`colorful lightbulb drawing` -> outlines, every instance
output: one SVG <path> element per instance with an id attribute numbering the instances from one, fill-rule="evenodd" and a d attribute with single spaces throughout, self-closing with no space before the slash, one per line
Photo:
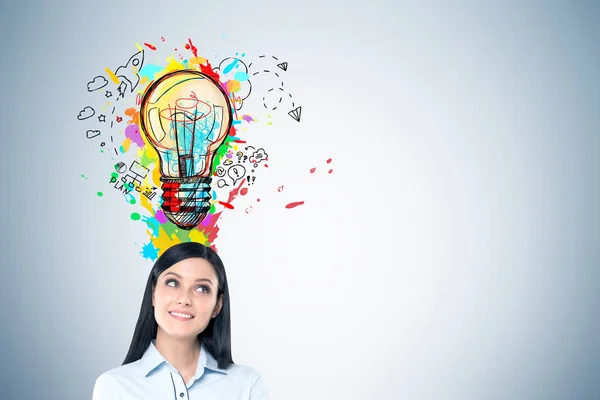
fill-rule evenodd
<path id="1" fill-rule="evenodd" d="M 182 229 L 190 230 L 199 224 L 206 216 L 210 208 L 211 173 L 213 161 L 216 151 L 224 141 L 230 129 L 232 121 L 231 105 L 226 93 L 217 82 L 205 74 L 192 70 L 178 70 L 164 75 L 149 86 L 142 97 L 140 108 L 140 126 L 151 145 L 157 150 L 160 160 L 160 168 L 163 193 L 163 202 L 161 207 L 168 219 Z"/>

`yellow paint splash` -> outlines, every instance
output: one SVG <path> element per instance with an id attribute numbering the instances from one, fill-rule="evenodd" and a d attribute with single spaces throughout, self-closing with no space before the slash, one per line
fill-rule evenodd
<path id="1" fill-rule="evenodd" d="M 151 240 L 152 243 L 157 250 L 159 255 L 166 249 L 176 244 L 181 243 L 181 240 L 174 234 L 169 237 L 162 227 L 160 227 L 158 237 L 154 238 L 154 236 Z"/>
<path id="2" fill-rule="evenodd" d="M 129 138 L 126 138 L 123 142 L 121 146 L 123 150 L 122 150 L 124 153 L 128 151 L 129 151 L 130 146 L 132 142 L 133 141 Z"/>
<path id="3" fill-rule="evenodd" d="M 107 67 L 106 66 L 105 70 L 110 78 L 115 84 L 119 85 L 120 83 L 120 82 L 117 76 Z"/>
<path id="4" fill-rule="evenodd" d="M 189 236 L 190 240 L 194 242 L 197 242 L 204 245 L 208 245 L 208 239 L 206 235 L 202 232 L 196 229 L 194 229 L 190 231 Z"/>
<path id="5" fill-rule="evenodd" d="M 199 65 L 206 65 L 207 61 L 207 59 L 202 57 L 193 57 L 189 59 L 189 63 Z"/>
<path id="6" fill-rule="evenodd" d="M 163 72 L 166 74 L 166 73 L 174 71 L 181 70 L 185 69 L 185 66 L 180 62 L 176 60 L 174 56 L 172 57 L 167 58 L 168 63 Z"/>
<path id="7" fill-rule="evenodd" d="M 229 80 L 227 83 L 227 91 L 231 93 L 236 92 L 241 89 L 241 84 L 238 80 L 232 79 L 234 80 Z"/>

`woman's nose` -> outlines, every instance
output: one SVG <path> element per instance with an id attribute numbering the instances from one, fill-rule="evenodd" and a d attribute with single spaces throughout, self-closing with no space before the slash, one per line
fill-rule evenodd
<path id="1" fill-rule="evenodd" d="M 183 305 L 183 304 L 190 305 L 191 303 L 191 302 L 188 296 L 183 296 L 179 298 L 177 302 Z"/>

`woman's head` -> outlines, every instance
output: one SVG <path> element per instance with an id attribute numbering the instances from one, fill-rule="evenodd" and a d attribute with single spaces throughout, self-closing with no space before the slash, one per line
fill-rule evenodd
<path id="1" fill-rule="evenodd" d="M 129 351 L 124 361 L 123 365 L 140 359 L 152 340 L 159 336 L 175 340 L 188 340 L 195 337 L 207 348 L 216 359 L 221 367 L 233 362 L 231 355 L 231 335 L 229 295 L 226 274 L 222 261 L 215 251 L 210 248 L 194 242 L 188 242 L 172 246 L 161 255 L 152 268 L 146 286 L 140 312 Z"/>

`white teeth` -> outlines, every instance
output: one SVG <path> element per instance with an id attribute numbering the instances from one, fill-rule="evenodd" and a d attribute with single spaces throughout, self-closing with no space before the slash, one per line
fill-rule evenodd
<path id="1" fill-rule="evenodd" d="M 183 314 L 175 312 L 170 312 L 170 314 L 171 314 L 178 317 L 187 318 L 189 319 L 193 317 L 192 316 L 187 314 Z"/>

